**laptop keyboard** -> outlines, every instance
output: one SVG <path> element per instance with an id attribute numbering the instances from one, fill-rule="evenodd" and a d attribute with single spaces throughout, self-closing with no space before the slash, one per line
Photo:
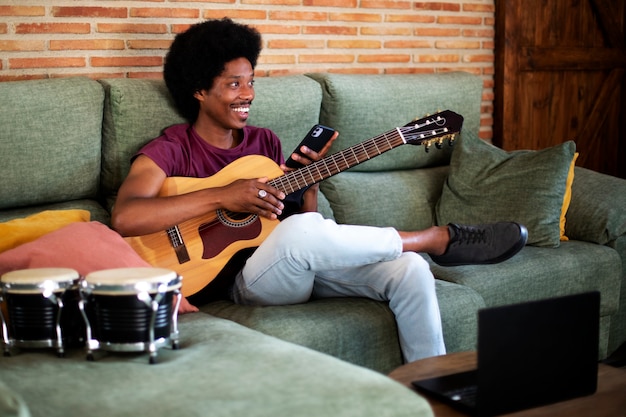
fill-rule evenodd
<path id="1" fill-rule="evenodd" d="M 445 392 L 445 396 L 446 396 L 454 401 L 473 407 L 476 403 L 477 385 L 470 385 L 459 388 L 450 390 Z"/>

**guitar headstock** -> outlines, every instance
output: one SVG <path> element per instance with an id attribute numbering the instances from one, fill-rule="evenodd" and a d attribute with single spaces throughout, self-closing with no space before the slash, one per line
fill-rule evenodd
<path id="1" fill-rule="evenodd" d="M 457 134 L 460 133 L 464 119 L 461 115 L 449 110 L 445 110 L 411 122 L 398 129 L 406 143 L 416 145 L 424 145 L 427 153 L 433 144 L 440 150 L 445 139 L 452 146 Z"/>

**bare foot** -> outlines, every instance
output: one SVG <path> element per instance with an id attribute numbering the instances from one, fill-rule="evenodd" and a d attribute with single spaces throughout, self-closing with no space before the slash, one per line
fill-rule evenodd
<path id="1" fill-rule="evenodd" d="M 423 252 L 436 255 L 440 255 L 446 252 L 450 238 L 449 230 L 447 226 L 433 226 L 429 228 L 421 231 L 406 232 L 402 231 L 398 231 L 403 243 L 403 251 Z"/>
<path id="2" fill-rule="evenodd" d="M 184 298 L 181 294 L 181 301 L 178 310 L 178 314 L 183 314 L 197 312 L 200 310 L 195 306 L 190 303 L 189 302 L 185 296 Z M 176 299 L 175 298 L 174 303 L 176 303 Z"/>

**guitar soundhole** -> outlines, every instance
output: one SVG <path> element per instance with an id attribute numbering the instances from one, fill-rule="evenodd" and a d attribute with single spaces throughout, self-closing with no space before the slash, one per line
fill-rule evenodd
<path id="1" fill-rule="evenodd" d="M 241 213 L 219 210 L 217 210 L 217 217 L 219 221 L 226 225 L 230 227 L 244 227 L 249 225 L 253 223 L 257 220 L 258 216 L 253 214 L 245 213 Z"/>

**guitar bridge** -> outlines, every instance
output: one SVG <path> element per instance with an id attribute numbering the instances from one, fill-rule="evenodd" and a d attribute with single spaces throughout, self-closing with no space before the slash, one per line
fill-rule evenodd
<path id="1" fill-rule="evenodd" d="M 190 257 L 185 244 L 180 233 L 178 226 L 175 226 L 167 230 L 168 237 L 177 257 L 179 264 L 182 264 L 190 261 Z"/>

